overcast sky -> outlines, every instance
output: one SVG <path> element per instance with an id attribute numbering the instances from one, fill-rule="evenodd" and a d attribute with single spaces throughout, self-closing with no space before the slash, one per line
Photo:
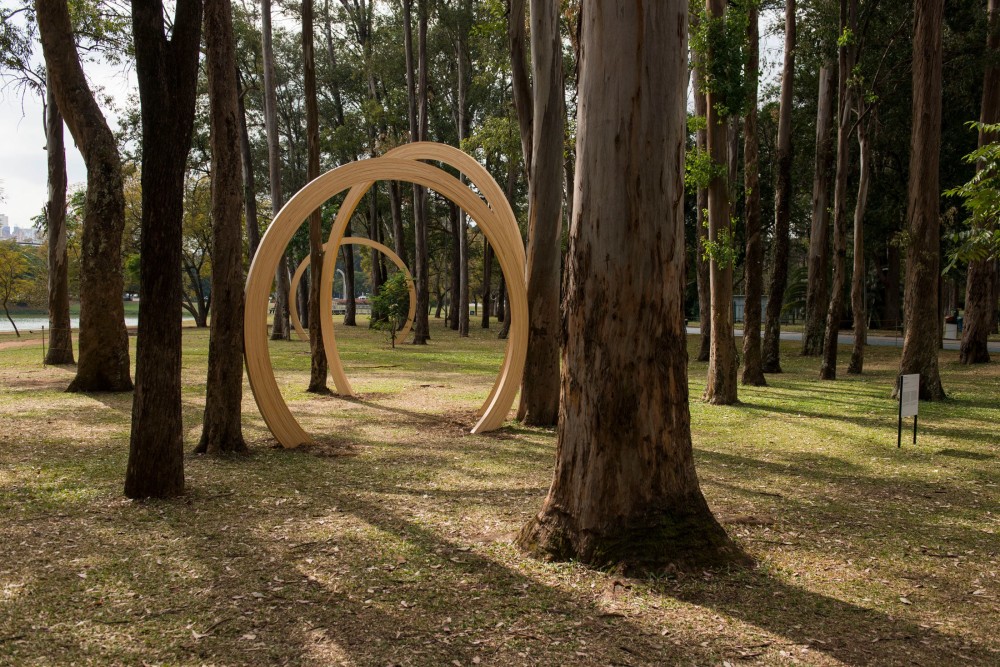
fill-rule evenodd
<path id="1" fill-rule="evenodd" d="M 0 213 L 8 215 L 11 225 L 21 227 L 31 226 L 31 219 L 41 212 L 47 197 L 45 140 L 43 122 L 42 102 L 39 96 L 30 93 L 23 95 L 12 86 L 0 87 L 0 182 L 4 195 L 4 201 L 0 202 Z M 113 97 L 118 108 L 124 108 L 130 91 L 135 90 L 134 71 L 85 62 L 85 69 L 93 86 L 102 86 L 105 94 Z M 762 81 L 773 81 L 779 73 L 782 47 L 781 36 L 770 34 L 778 15 L 769 12 L 761 17 L 762 51 Z M 83 161 L 67 129 L 65 135 L 67 151 L 68 179 L 70 186 L 86 183 L 86 172 Z M 108 121 L 113 131 L 118 129 L 117 118 L 112 111 L 106 110 Z"/>

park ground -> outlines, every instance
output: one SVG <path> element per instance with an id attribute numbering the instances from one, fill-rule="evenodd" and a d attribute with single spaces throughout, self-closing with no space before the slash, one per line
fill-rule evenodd
<path id="1" fill-rule="evenodd" d="M 320 444 L 291 451 L 276 449 L 247 389 L 243 409 L 250 455 L 226 461 L 187 456 L 187 496 L 173 501 L 130 502 L 121 495 L 128 447 L 131 395 L 65 395 L 72 370 L 41 366 L 40 341 L 8 345 L 13 335 L 0 337 L 0 665 L 774 665 L 779 664 L 1000 665 L 1000 433 L 1000 364 L 969 368 L 958 365 L 956 352 L 942 352 L 942 375 L 951 400 L 921 406 L 919 441 L 896 448 L 897 406 L 889 397 L 898 364 L 898 349 L 869 348 L 865 375 L 821 384 L 816 360 L 797 357 L 797 343 L 784 348 L 785 374 L 769 376 L 766 388 L 741 388 L 742 405 L 718 408 L 700 403 L 706 364 L 690 363 L 692 428 L 698 473 L 709 504 L 734 539 L 757 563 L 753 569 L 664 573 L 656 578 L 632 579 L 570 563 L 546 563 L 523 556 L 512 542 L 518 530 L 540 506 L 550 482 L 555 450 L 555 433 L 517 425 L 478 437 L 467 433 L 498 369 L 504 344 L 479 328 L 464 341 L 433 320 L 431 346 L 389 349 L 383 336 L 366 328 L 337 328 L 346 369 L 360 395 L 357 401 L 307 395 L 308 345 L 296 341 L 271 344 L 279 382 L 295 413 Z M 187 449 L 192 449 L 201 431 L 208 333 L 185 329 L 183 400 Z"/>

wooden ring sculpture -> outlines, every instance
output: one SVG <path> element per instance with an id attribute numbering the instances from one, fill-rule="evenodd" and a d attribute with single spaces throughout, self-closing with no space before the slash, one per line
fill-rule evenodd
<path id="1" fill-rule="evenodd" d="M 338 245 L 363 245 L 379 251 L 386 255 L 399 269 L 405 275 L 409 293 L 409 306 L 407 318 L 404 325 L 394 336 L 396 344 L 405 340 L 411 330 L 416 311 L 416 293 L 414 281 L 410 272 L 399 256 L 385 245 L 364 237 L 344 237 Z M 295 299 L 289 299 L 289 310 L 290 320 L 300 340 L 308 342 L 308 335 L 302 326 Z M 305 270 L 311 262 L 308 255 L 300 264 L 294 274 L 290 284 L 289 293 L 295 294 Z M 324 251 L 336 255 L 340 247 L 333 247 L 329 241 L 324 247 Z M 332 310 L 328 312 L 324 311 L 320 314 L 323 319 L 330 318 L 329 327 L 333 327 Z M 327 327 L 327 323 L 323 321 L 322 326 Z"/>
<path id="2" fill-rule="evenodd" d="M 345 190 L 350 189 L 342 203 L 330 234 L 328 245 L 336 249 L 342 241 L 347 223 L 366 192 L 378 180 L 395 180 L 411 182 L 434 190 L 465 210 L 478 225 L 495 251 L 507 285 L 510 308 L 511 326 L 505 355 L 499 375 L 484 404 L 472 432 L 479 433 L 499 428 L 506 418 L 520 385 L 525 362 L 528 330 L 528 311 L 524 271 L 525 253 L 516 219 L 500 187 L 479 163 L 456 148 L 436 143 L 419 142 L 395 148 L 384 156 L 343 165 L 316 178 L 291 198 L 276 216 L 261 240 L 247 278 L 244 329 L 246 366 L 251 389 L 266 424 L 283 447 L 290 448 L 313 442 L 292 414 L 282 396 L 271 364 L 267 336 L 268 300 L 279 261 L 293 235 L 306 217 L 330 198 Z M 323 337 L 330 370 L 338 392 L 343 395 L 354 395 L 343 370 L 336 344 L 331 315 L 323 320 Z M 322 269 L 321 312 L 332 313 L 332 287 L 336 253 L 327 252 Z M 438 161 L 463 172 L 479 194 L 446 172 L 418 160 Z"/>

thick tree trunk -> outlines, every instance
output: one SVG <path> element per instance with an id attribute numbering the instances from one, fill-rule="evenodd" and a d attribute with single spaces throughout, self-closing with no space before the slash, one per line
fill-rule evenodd
<path id="1" fill-rule="evenodd" d="M 684 317 L 683 163 L 685 138 L 686 38 L 687 3 L 676 0 L 644 0 L 612 6 L 600 0 L 583 0 L 576 200 L 569 242 L 565 340 L 561 383 L 562 405 L 554 480 L 541 511 L 521 532 L 518 544 L 532 553 L 631 571 L 659 570 L 672 565 L 698 567 L 732 561 L 739 554 L 711 513 L 699 487 L 692 454 L 687 391 L 686 339 Z M 607 317 L 607 304 L 615 302 L 630 313 L 630 317 Z"/>
<path id="2" fill-rule="evenodd" d="M 183 288 L 180 271 L 163 269 L 182 265 L 184 179 L 193 130 L 201 32 L 202 8 L 200 0 L 178 0 L 169 41 L 162 2 L 132 2 L 132 18 L 142 119 L 142 155 L 141 176 L 142 194 L 140 302 L 130 446 L 124 493 L 132 498 L 177 496 L 184 492 L 181 380 L 182 337 L 180 315 Z M 236 66 L 230 65 L 227 75 L 232 76 Z M 233 146 L 239 140 L 234 127 Z"/>
<path id="3" fill-rule="evenodd" d="M 828 277 L 829 269 L 829 201 L 830 171 L 833 140 L 832 136 L 834 93 L 832 68 L 825 66 L 820 68 L 817 113 L 816 151 L 814 172 L 811 227 L 809 243 L 805 325 L 802 354 L 806 356 L 818 356 L 822 354 L 824 343 L 825 316 L 829 302 Z"/>
<path id="4" fill-rule="evenodd" d="M 283 197 L 281 179 L 281 157 L 277 119 L 276 80 L 272 40 L 271 13 L 271 0 L 261 0 L 262 36 L 262 56 L 263 64 L 265 132 L 267 140 L 270 189 L 272 202 L 272 216 L 276 215 L 283 205 Z M 285 340 L 290 337 L 289 308 L 290 288 L 287 253 L 282 255 L 276 272 L 275 289 L 275 309 L 271 336 L 272 340 Z"/>
<path id="5" fill-rule="evenodd" d="M 530 175 L 531 171 L 533 142 L 533 97 L 531 81 L 528 74 L 527 63 L 525 23 L 525 14 L 526 0 L 507 0 L 507 27 L 508 45 L 512 68 L 512 89 L 514 106 L 519 126 L 525 173 Z"/>
<path id="6" fill-rule="evenodd" d="M 757 134 L 757 90 L 759 71 L 759 38 L 757 5 L 751 2 L 748 14 L 748 49 L 746 75 L 749 79 L 749 105 L 744 121 L 744 161 L 746 258 L 745 263 L 745 279 L 746 283 L 744 313 L 743 359 L 744 367 L 741 380 L 744 385 L 766 386 L 761 357 L 761 304 L 763 284 L 763 253 L 761 233 L 761 204 L 759 186 L 759 142 Z"/>
<path id="7" fill-rule="evenodd" d="M 987 259 L 970 261 L 968 265 L 963 335 L 960 351 L 960 362 L 965 364 L 989 363 L 988 338 L 996 326 L 995 312 L 998 296 L 995 290 L 996 261 Z M 999 0 L 988 0 L 988 26 L 987 51 L 991 57 L 987 61 L 984 82 L 980 121 L 986 124 L 1000 123 L 1000 64 L 996 58 L 1000 48 L 1000 12 L 997 7 Z M 981 131 L 979 137 L 979 147 L 998 138 Z"/>
<path id="8" fill-rule="evenodd" d="M 67 178 L 63 126 L 63 121 L 51 84 L 46 87 L 45 117 L 48 182 L 48 200 L 46 206 L 46 218 L 48 245 L 48 302 L 50 339 L 44 362 L 50 365 L 72 364 L 74 361 L 69 303 L 69 288 L 66 221 L 66 202 Z"/>
<path id="9" fill-rule="evenodd" d="M 850 141 L 853 91 L 848 79 L 853 75 L 855 40 L 840 43 L 838 51 L 838 124 L 836 170 L 834 195 L 833 272 L 830 299 L 825 328 L 820 379 L 835 380 L 837 375 L 838 337 L 843 312 L 844 290 L 846 282 L 846 257 L 848 214 L 848 181 L 850 165 Z M 840 33 L 857 34 L 857 0 L 840 0 Z"/>
<path id="10" fill-rule="evenodd" d="M 565 116 L 563 99 L 562 46 L 559 27 L 559 5 L 548 0 L 530 0 L 532 80 L 532 155 L 529 173 L 529 216 L 526 272 L 529 314 L 528 349 L 517 418 L 530 426 L 555 426 L 559 415 L 559 367 L 561 248 L 563 145 Z"/>
<path id="11" fill-rule="evenodd" d="M 788 273 L 790 220 L 793 194 L 792 178 L 793 151 L 791 122 L 792 118 L 796 37 L 796 0 L 786 0 L 784 53 L 779 106 L 779 121 L 776 151 L 775 214 L 773 261 L 766 316 L 765 333 L 762 350 L 762 367 L 765 372 L 780 373 L 780 336 L 781 318 Z"/>
<path id="12" fill-rule="evenodd" d="M 256 193 L 256 184 L 251 147 L 249 138 L 244 100 L 245 91 L 242 86 L 240 74 L 236 69 L 236 80 L 238 100 L 238 115 L 242 181 L 243 187 L 243 200 L 246 230 L 248 262 L 252 263 L 261 239 L 258 219 Z"/>
<path id="13" fill-rule="evenodd" d="M 481 328 L 486 329 L 490 329 L 490 321 L 492 306 L 492 274 L 493 254 L 492 249 L 488 241 L 483 238 L 484 252 L 483 293 L 482 292 L 483 302 Z"/>
<path id="14" fill-rule="evenodd" d="M 81 318 L 78 337 L 79 349 L 77 372 L 67 390 L 80 392 L 125 391 L 132 389 L 128 337 L 124 321 L 121 243 L 124 224 L 124 197 L 121 164 L 116 141 L 89 87 L 77 54 L 67 4 L 59 0 L 37 0 L 35 4 L 36 15 L 46 66 L 48 81 L 56 100 L 57 106 L 83 156 L 87 171 L 87 186 L 82 237 L 80 277 Z"/>
<path id="15" fill-rule="evenodd" d="M 912 78 L 913 86 L 911 152 L 909 172 L 907 217 L 910 240 L 907 250 L 904 312 L 905 332 L 900 374 L 920 373 L 920 399 L 939 400 L 945 398 L 938 367 L 938 353 L 941 324 L 938 308 L 938 291 L 940 240 L 940 197 L 939 168 L 942 112 L 942 44 L 943 0 L 915 0 Z"/>
<path id="16" fill-rule="evenodd" d="M 864 233 L 863 222 L 866 209 L 871 169 L 871 149 L 864 120 L 857 127 L 860 157 L 858 193 L 854 212 L 853 265 L 851 295 L 854 331 L 854 343 L 851 358 L 847 370 L 848 374 L 862 374 L 864 367 L 864 355 L 867 333 L 867 310 L 865 284 L 865 270 Z"/>
<path id="17" fill-rule="evenodd" d="M 712 404 L 727 405 L 737 402 L 737 369 L 738 363 L 733 325 L 733 264 L 724 250 L 710 260 L 711 312 L 712 318 L 710 355 L 704 400 Z M 709 238 L 719 249 L 732 243 L 732 230 L 728 178 L 716 173 L 708 186 Z M 722 92 L 710 88 L 707 93 L 707 142 L 709 155 L 713 165 L 727 165 L 728 124 L 720 115 L 720 109 L 725 107 L 726 101 Z M 725 0 L 707 0 L 706 7 L 709 16 L 716 20 L 723 20 L 725 13 Z M 709 64 L 715 55 L 710 49 L 706 56 Z"/>
<path id="18" fill-rule="evenodd" d="M 696 262 L 699 305 L 700 337 L 700 349 L 697 357 L 697 361 L 708 361 L 710 356 L 711 332 L 711 307 L 710 264 L 705 255 L 705 242 L 708 238 L 708 229 L 706 217 L 708 206 L 708 188 L 698 187 L 696 197 L 696 243 Z M 695 81 L 694 89 L 695 115 L 705 119 L 707 112 L 707 101 L 705 93 L 701 88 L 704 78 L 702 71 L 702 56 L 695 54 L 696 64 L 693 74 Z M 696 145 L 699 152 L 703 153 L 707 152 L 707 130 L 700 126 L 696 133 Z"/>
<path id="19" fill-rule="evenodd" d="M 325 253 L 320 209 L 316 208 L 308 218 L 311 275 L 309 305 L 309 334 L 311 358 L 310 380 L 307 391 L 313 393 L 329 393 L 327 382 L 328 369 L 321 328 L 322 265 Z M 307 180 L 311 181 L 320 175 L 320 161 L 318 103 L 317 99 L 314 42 L 313 0 L 302 0 L 302 28 L 304 75 L 304 91 L 307 141 Z"/>
<path id="20" fill-rule="evenodd" d="M 240 199 L 246 200 L 246 193 L 241 191 L 241 182 L 246 183 L 246 168 L 252 175 L 252 161 L 248 164 L 243 155 L 245 120 L 239 90 L 230 0 L 205 0 L 205 22 L 206 65 L 209 87 L 212 163 L 212 311 L 204 424 L 200 442 L 195 451 L 217 456 L 247 451 L 241 428 L 243 377 L 243 319 L 244 307 Z"/>

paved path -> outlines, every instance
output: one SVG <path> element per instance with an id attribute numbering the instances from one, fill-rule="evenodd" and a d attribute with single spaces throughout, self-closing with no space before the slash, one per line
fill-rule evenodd
<path id="1" fill-rule="evenodd" d="M 869 346 L 903 347 L 903 336 L 895 337 L 868 335 L 867 342 Z M 781 332 L 781 340 L 790 341 L 801 341 L 803 333 L 799 332 Z M 854 339 L 852 333 L 838 335 L 838 343 L 844 345 L 853 345 Z M 944 346 L 945 350 L 958 350 L 960 346 L 960 340 L 944 340 Z M 987 344 L 990 353 L 1000 353 L 1000 341 L 992 341 Z M 700 327 L 687 327 L 687 334 L 700 334 Z M 738 337 L 742 337 L 743 333 L 742 329 L 736 329 L 734 334 Z"/>

